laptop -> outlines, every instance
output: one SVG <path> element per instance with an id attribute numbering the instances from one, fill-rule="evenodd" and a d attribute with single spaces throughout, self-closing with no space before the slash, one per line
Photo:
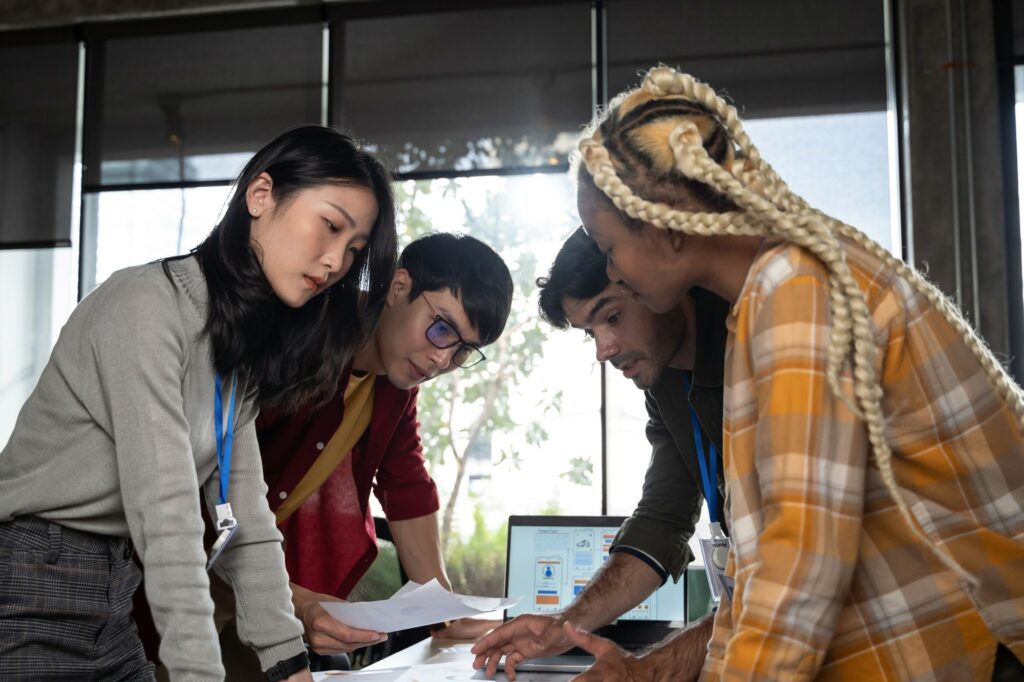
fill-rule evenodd
<path id="1" fill-rule="evenodd" d="M 625 518 L 616 516 L 510 516 L 508 527 L 505 596 L 523 598 L 517 605 L 505 611 L 506 621 L 520 614 L 563 611 L 586 586 L 594 574 L 608 558 L 612 542 Z M 669 580 L 645 600 L 619 618 L 616 622 L 595 631 L 597 635 L 608 638 L 627 650 L 638 650 L 660 640 L 675 629 L 685 626 L 686 604 L 685 575 L 678 583 Z M 582 649 L 575 649 L 562 655 L 528 660 L 516 666 L 520 671 L 580 672 L 593 664 L 594 658 Z"/>

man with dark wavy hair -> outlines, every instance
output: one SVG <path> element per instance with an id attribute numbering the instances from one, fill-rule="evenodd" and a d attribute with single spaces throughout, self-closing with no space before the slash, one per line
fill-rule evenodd
<path id="1" fill-rule="evenodd" d="M 579 328 L 595 340 L 597 361 L 608 362 L 645 392 L 649 421 L 645 432 L 653 448 L 641 499 L 634 514 L 622 525 L 611 547 L 609 560 L 567 609 L 554 615 L 523 614 L 476 643 L 474 666 L 494 674 L 504 653 L 506 673 L 514 680 L 516 665 L 526 659 L 561 654 L 575 644 L 563 626 L 592 630 L 609 623 L 644 600 L 671 576 L 676 581 L 693 558 L 688 544 L 706 498 L 698 458 L 714 459 L 717 480 L 708 496 L 716 507 L 711 519 L 723 520 L 724 483 L 721 459 L 722 379 L 728 305 L 721 298 L 702 290 L 694 290 L 677 309 L 657 315 L 606 276 L 606 258 L 581 228 L 572 234 L 559 251 L 547 277 L 539 279 L 541 316 L 558 329 Z M 672 670 L 672 679 L 697 679 L 712 628 L 711 616 L 671 636 L 656 652 L 641 658 L 631 657 L 604 640 L 599 644 L 607 650 L 591 670 L 598 680 L 627 669 L 639 679 L 653 679 L 658 670 Z M 698 422 L 702 436 L 694 441 L 694 419 Z M 697 442 L 705 445 L 703 453 L 697 451 Z"/>

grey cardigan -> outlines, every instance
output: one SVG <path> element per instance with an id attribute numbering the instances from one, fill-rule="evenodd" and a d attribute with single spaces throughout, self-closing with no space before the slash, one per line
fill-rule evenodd
<path id="1" fill-rule="evenodd" d="M 0 455 L 0 522 L 29 514 L 75 529 L 99 534 L 130 536 L 145 566 L 146 592 L 161 640 L 160 657 L 174 679 L 220 679 L 224 678 L 205 563 L 199 489 L 203 484 L 208 505 L 216 504 L 219 481 L 214 432 L 214 375 L 211 342 L 202 332 L 207 308 L 206 282 L 194 257 L 169 262 L 169 279 L 158 262 L 117 272 L 79 304 L 64 327 L 38 383 L 19 414 L 12 436 Z M 279 533 L 268 505 L 254 423 L 257 409 L 240 376 L 229 497 L 240 528 L 215 569 L 233 586 L 238 604 L 240 638 L 255 649 L 265 669 L 304 650 L 301 625 L 294 615 Z"/>

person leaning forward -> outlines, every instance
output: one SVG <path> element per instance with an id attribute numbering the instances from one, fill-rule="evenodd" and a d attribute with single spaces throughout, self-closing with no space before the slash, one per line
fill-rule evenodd
<path id="1" fill-rule="evenodd" d="M 676 309 L 659 315 L 634 300 L 629 291 L 608 280 L 605 271 L 605 257 L 581 228 L 569 237 L 557 255 L 548 277 L 539 280 L 541 315 L 557 329 L 579 328 L 595 340 L 597 360 L 610 363 L 644 391 L 649 419 L 645 432 L 653 449 L 641 499 L 633 515 L 624 522 L 613 542 L 608 562 L 566 610 L 555 615 L 524 614 L 497 629 L 474 646 L 475 666 L 494 676 L 503 654 L 507 676 L 516 679 L 515 666 L 525 659 L 558 654 L 570 649 L 575 643 L 566 627 L 593 629 L 606 625 L 644 600 L 670 577 L 677 581 L 693 558 L 689 545 L 705 498 L 693 427 L 693 415 L 698 419 L 704 443 L 712 442 L 716 475 L 716 518 L 724 521 L 724 479 L 722 475 L 722 386 L 728 304 L 714 294 L 696 289 Z M 655 668 L 671 668 L 673 680 L 696 679 L 702 666 L 713 619 L 709 616 L 670 637 L 658 656 L 645 658 L 637 675 L 654 674 Z M 614 675 L 615 669 L 602 660 L 587 674 Z M 614 651 L 615 661 L 635 658 L 620 651 Z"/>
<path id="2" fill-rule="evenodd" d="M 733 541 L 725 569 L 735 593 L 718 608 L 702 679 L 861 680 L 1024 680 L 1024 393 L 948 299 L 905 263 L 853 227 L 818 211 L 789 189 L 745 133 L 735 107 L 692 76 L 656 66 L 639 88 L 619 94 L 588 126 L 579 144 L 577 205 L 586 231 L 606 256 L 609 279 L 624 282 L 652 312 L 671 310 L 696 286 L 731 301 L 723 410 L 724 455 Z"/>
<path id="3" fill-rule="evenodd" d="M 160 654 L 175 679 L 223 679 L 207 575 L 211 569 L 233 584 L 243 605 L 241 631 L 261 662 L 254 679 L 312 680 L 300 627 L 291 607 L 280 534 L 265 500 L 254 420 L 260 405 L 321 399 L 332 395 L 338 374 L 371 334 L 394 270 L 394 206 L 388 174 L 381 164 L 346 135 L 322 126 L 299 126 L 268 142 L 245 164 L 218 225 L 192 253 L 118 271 L 85 298 L 71 314 L 0 458 L 0 680 L 150 680 L 154 673 L 132 619 L 132 596 L 141 578 L 131 552 L 144 564 Z M 232 539 L 212 558 L 203 549 L 202 501 Z"/>

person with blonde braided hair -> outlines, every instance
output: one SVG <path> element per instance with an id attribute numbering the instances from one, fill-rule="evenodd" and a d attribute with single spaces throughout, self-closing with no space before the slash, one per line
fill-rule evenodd
<path id="1" fill-rule="evenodd" d="M 618 95 L 584 132 L 577 161 L 578 203 L 583 225 L 607 257 L 608 275 L 657 313 L 671 309 L 695 285 L 732 301 L 725 372 L 724 453 L 732 543 L 726 573 L 735 581 L 734 592 L 718 611 L 702 679 L 959 680 L 1020 679 L 1024 657 L 1024 395 L 950 302 L 918 274 L 854 228 L 816 210 L 789 190 L 746 135 L 735 108 L 693 77 L 659 66 L 648 73 L 641 87 Z M 566 626 L 578 643 L 612 657 L 604 642 Z"/>

